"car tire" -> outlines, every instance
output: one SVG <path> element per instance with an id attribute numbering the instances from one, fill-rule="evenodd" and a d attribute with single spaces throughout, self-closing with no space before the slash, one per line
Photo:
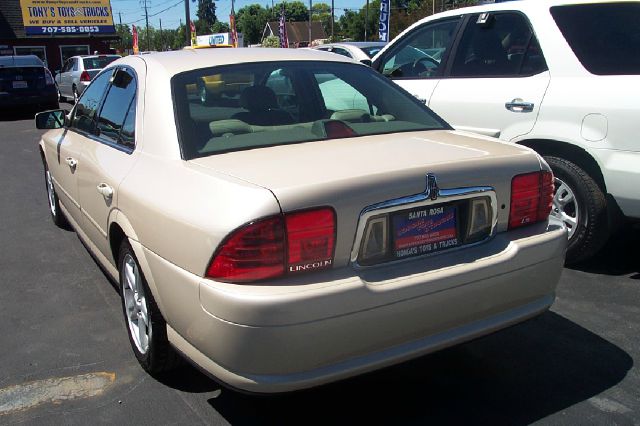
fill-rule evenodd
<path id="1" fill-rule="evenodd" d="M 608 225 L 606 197 L 603 190 L 591 176 L 580 167 L 567 159 L 551 156 L 544 156 L 545 159 L 554 172 L 556 186 L 551 214 L 563 221 L 568 228 L 568 235 L 569 241 L 566 256 L 566 264 L 572 264 L 587 260 L 598 252 L 606 242 L 610 233 Z"/>
<path id="2" fill-rule="evenodd" d="M 129 340 L 133 351 L 138 361 L 145 371 L 152 375 L 158 374 L 175 368 L 179 362 L 179 357 L 168 342 L 166 331 L 166 323 L 152 295 L 138 261 L 126 237 L 120 247 L 118 259 L 119 283 L 123 312 Z"/>
<path id="3" fill-rule="evenodd" d="M 69 224 L 60 207 L 59 200 L 53 183 L 53 179 L 51 174 L 48 168 L 48 166 L 45 161 L 44 166 L 44 170 L 45 184 L 47 193 L 48 201 L 49 208 L 52 219 L 55 225 L 61 228 L 65 229 L 69 229 Z"/>

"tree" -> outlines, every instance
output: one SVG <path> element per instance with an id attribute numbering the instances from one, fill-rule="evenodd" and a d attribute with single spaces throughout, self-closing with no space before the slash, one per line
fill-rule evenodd
<path id="1" fill-rule="evenodd" d="M 309 17 L 309 11 L 303 2 L 299 1 L 293 1 L 291 2 L 283 2 L 285 10 L 286 20 L 290 22 L 299 22 L 308 21 Z M 277 15 L 279 16 L 279 12 Z"/>
<path id="2" fill-rule="evenodd" d="M 229 24 L 225 22 L 217 21 L 213 26 L 211 29 L 213 33 L 225 33 L 230 32 L 230 28 Z"/>
<path id="3" fill-rule="evenodd" d="M 208 33 L 217 20 L 216 13 L 216 6 L 213 0 L 198 0 L 197 18 L 204 23 L 201 24 L 204 29 L 204 34 Z"/>
<path id="4" fill-rule="evenodd" d="M 258 4 L 252 4 L 239 9 L 236 15 L 237 28 L 239 32 L 243 33 L 245 42 L 249 44 L 255 44 L 260 43 L 264 29 L 271 15 L 271 11 L 264 8 Z"/>
<path id="5" fill-rule="evenodd" d="M 324 3 L 317 3 L 312 5 L 312 20 L 321 22 L 324 30 L 327 35 L 331 35 L 331 7 Z M 338 31 L 334 22 L 334 33 Z"/>
<path id="6" fill-rule="evenodd" d="M 116 24 L 115 26 L 116 34 L 120 39 L 118 43 L 116 48 L 120 53 L 124 53 L 126 49 L 132 49 L 132 34 L 131 29 L 129 25 L 123 24 Z"/>

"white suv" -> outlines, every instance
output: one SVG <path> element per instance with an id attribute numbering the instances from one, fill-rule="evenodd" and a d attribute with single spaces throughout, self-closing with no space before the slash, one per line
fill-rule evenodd
<path id="1" fill-rule="evenodd" d="M 568 228 L 569 241 L 567 262 L 584 261 L 601 248 L 620 219 L 620 213 L 631 219 L 640 219 L 640 51 L 640 1 L 601 2 L 535 0 L 491 4 L 449 11 L 428 17 L 409 27 L 374 57 L 373 66 L 429 106 L 457 129 L 479 133 L 530 147 L 542 154 L 557 176 L 553 214 L 562 218 Z"/>

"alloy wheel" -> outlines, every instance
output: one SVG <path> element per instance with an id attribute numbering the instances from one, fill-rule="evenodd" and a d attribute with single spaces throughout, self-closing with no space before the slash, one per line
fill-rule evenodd
<path id="1" fill-rule="evenodd" d="M 127 253 L 123 260 L 123 266 L 122 288 L 127 321 L 131 336 L 138 350 L 141 354 L 145 354 L 148 350 L 151 337 L 151 328 L 149 320 L 147 301 L 138 265 L 136 261 L 130 253 Z"/>
<path id="2" fill-rule="evenodd" d="M 561 180 L 556 177 L 555 180 L 555 186 L 556 188 L 553 200 L 553 206 L 550 214 L 563 221 L 568 230 L 568 238 L 571 239 L 577 230 L 580 212 L 578 202 L 575 194 L 571 187 Z"/>
<path id="3" fill-rule="evenodd" d="M 45 171 L 46 179 L 46 185 L 47 189 L 48 201 L 51 213 L 55 217 L 57 212 L 55 198 L 55 193 L 52 179 L 50 171 L 48 169 Z"/>

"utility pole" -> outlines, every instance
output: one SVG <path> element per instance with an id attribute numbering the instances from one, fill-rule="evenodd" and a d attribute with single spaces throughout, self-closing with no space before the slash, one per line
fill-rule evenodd
<path id="1" fill-rule="evenodd" d="M 331 40 L 333 43 L 334 33 L 334 22 L 335 18 L 334 13 L 334 0 L 332 0 L 331 5 Z"/>
<path id="2" fill-rule="evenodd" d="M 164 43 L 162 29 L 162 22 L 160 17 L 159 19 L 160 39 L 160 51 L 164 51 Z"/>
<path id="3" fill-rule="evenodd" d="M 122 25 L 121 12 L 118 12 L 119 16 L 119 25 Z"/>
<path id="4" fill-rule="evenodd" d="M 368 23 L 369 5 L 369 0 L 366 1 L 365 14 L 365 20 L 364 37 L 364 41 L 367 41 L 367 31 Z"/>
<path id="5" fill-rule="evenodd" d="M 147 47 L 147 51 L 151 51 L 150 46 L 149 27 L 148 14 L 147 4 L 147 0 L 144 0 L 145 19 L 146 21 L 146 31 Z"/>
<path id="6" fill-rule="evenodd" d="M 190 45 L 191 41 L 190 26 L 190 20 L 189 1 L 191 0 L 185 0 L 185 11 L 186 23 L 185 28 L 186 42 L 185 46 L 186 46 Z"/>
<path id="7" fill-rule="evenodd" d="M 311 24 L 312 18 L 312 0 L 309 0 L 309 16 L 308 33 L 309 33 L 308 37 L 309 43 L 308 41 L 308 46 L 311 46 L 312 34 Z"/>

